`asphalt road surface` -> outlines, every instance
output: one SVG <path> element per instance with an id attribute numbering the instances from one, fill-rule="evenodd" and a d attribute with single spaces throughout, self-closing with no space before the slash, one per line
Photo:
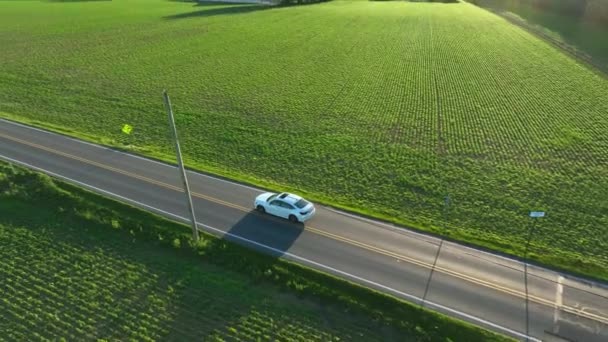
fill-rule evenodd
<path id="1" fill-rule="evenodd" d="M 441 240 L 391 225 L 362 218 L 318 205 L 316 216 L 303 226 L 253 212 L 253 200 L 262 190 L 198 173 L 188 172 L 199 229 L 209 232 L 273 255 L 295 261 L 405 299 L 412 302 L 523 340 L 540 341 L 608 341 L 608 286 L 587 281 L 449 242 L 442 243 L 431 283 L 427 286 Z M 100 193 L 177 220 L 185 221 L 189 217 L 178 171 L 174 166 L 117 151 L 0 119 L 0 159 L 41 171 Z M 528 268 L 529 325 L 526 329 L 524 266 Z"/>

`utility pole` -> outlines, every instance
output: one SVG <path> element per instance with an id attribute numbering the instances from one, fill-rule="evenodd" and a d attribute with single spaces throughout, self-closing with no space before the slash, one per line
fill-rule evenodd
<path id="1" fill-rule="evenodd" d="M 184 189 L 187 199 L 188 208 L 190 213 L 192 229 L 193 239 L 196 243 L 199 239 L 199 235 L 197 227 L 196 219 L 189 186 L 185 169 L 184 168 L 180 146 L 179 144 L 177 132 L 174 120 L 174 117 L 171 105 L 170 100 L 165 89 L 163 92 L 164 103 L 168 113 L 170 128 L 171 126 L 172 135 L 176 152 L 177 160 L 181 178 L 183 182 Z"/>

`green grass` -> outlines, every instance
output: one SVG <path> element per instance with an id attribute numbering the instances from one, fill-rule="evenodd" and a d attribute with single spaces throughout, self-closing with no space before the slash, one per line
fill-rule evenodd
<path id="1" fill-rule="evenodd" d="M 447 4 L 347 1 L 283 8 L 135 0 L 131 1 L 55 3 L 18 1 L 0 2 L 0 114 L 168 160 L 173 156 L 161 94 L 166 87 L 172 99 L 187 164 L 193 167 L 275 189 L 297 191 L 311 199 L 520 256 L 530 227 L 529 210 L 545 210 L 549 215 L 538 223 L 531 246 L 532 255 L 539 262 L 608 280 L 608 121 L 608 81 L 542 40 L 494 14 L 467 3 Z M 136 127 L 130 137 L 119 132 L 125 122 Z M 444 196 L 452 198 L 449 210 L 444 210 Z"/>
<path id="2" fill-rule="evenodd" d="M 0 328 L 2 341 L 69 340 L 111 340 L 300 341 L 507 341 L 503 337 L 321 273 L 264 255 L 204 234 L 196 246 L 191 245 L 187 227 L 29 171 L 0 163 Z"/>

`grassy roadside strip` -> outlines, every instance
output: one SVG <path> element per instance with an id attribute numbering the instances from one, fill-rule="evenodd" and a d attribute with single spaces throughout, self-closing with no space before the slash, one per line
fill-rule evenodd
<path id="1" fill-rule="evenodd" d="M 463 229 L 446 229 L 431 225 L 421 225 L 411 221 L 402 220 L 374 208 L 360 208 L 344 203 L 338 203 L 333 199 L 318 193 L 311 192 L 287 185 L 256 178 L 249 175 L 222 168 L 218 166 L 208 165 L 186 158 L 186 163 L 189 169 L 200 171 L 220 178 L 229 179 L 240 183 L 263 188 L 273 191 L 289 191 L 298 193 L 318 203 L 365 217 L 395 224 L 421 232 L 444 237 L 446 240 L 510 257 L 522 258 L 524 254 L 524 246 L 505 243 L 501 236 L 490 234 L 481 236 Z M 528 253 L 528 261 L 547 268 L 585 278 L 603 281 L 608 281 L 608 268 L 588 260 L 582 256 L 554 250 L 544 252 Z M 174 164 L 174 158 L 161 152 L 153 146 L 135 146 L 116 140 L 94 135 L 84 134 L 65 127 L 29 119 L 6 112 L 0 112 L 0 117 L 17 122 L 113 148 L 145 157 Z"/>
<path id="2" fill-rule="evenodd" d="M 110 234 L 120 233 L 124 239 L 130 239 L 133 244 L 144 244 L 149 249 L 157 248 L 171 250 L 195 263 L 207 263 L 242 274 L 257 284 L 265 284 L 323 305 L 333 305 L 358 315 L 365 315 L 375 322 L 398 330 L 402 335 L 397 340 L 436 341 L 506 341 L 510 339 L 477 327 L 413 305 L 398 299 L 312 269 L 256 252 L 202 232 L 200 244 L 192 245 L 187 227 L 111 199 L 106 198 L 66 183 L 54 180 L 47 176 L 0 162 L 0 201 L 7 203 L 19 203 L 20 213 L 31 215 L 37 211 L 53 212 L 60 221 L 78 221 L 84 226 L 105 230 Z"/>

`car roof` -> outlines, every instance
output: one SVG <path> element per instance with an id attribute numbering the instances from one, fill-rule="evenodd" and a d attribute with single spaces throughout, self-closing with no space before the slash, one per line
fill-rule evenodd
<path id="1" fill-rule="evenodd" d="M 294 204 L 303 198 L 299 196 L 294 194 L 284 192 L 284 193 L 279 194 L 278 198 L 281 199 L 286 202 L 292 204 Z"/>

